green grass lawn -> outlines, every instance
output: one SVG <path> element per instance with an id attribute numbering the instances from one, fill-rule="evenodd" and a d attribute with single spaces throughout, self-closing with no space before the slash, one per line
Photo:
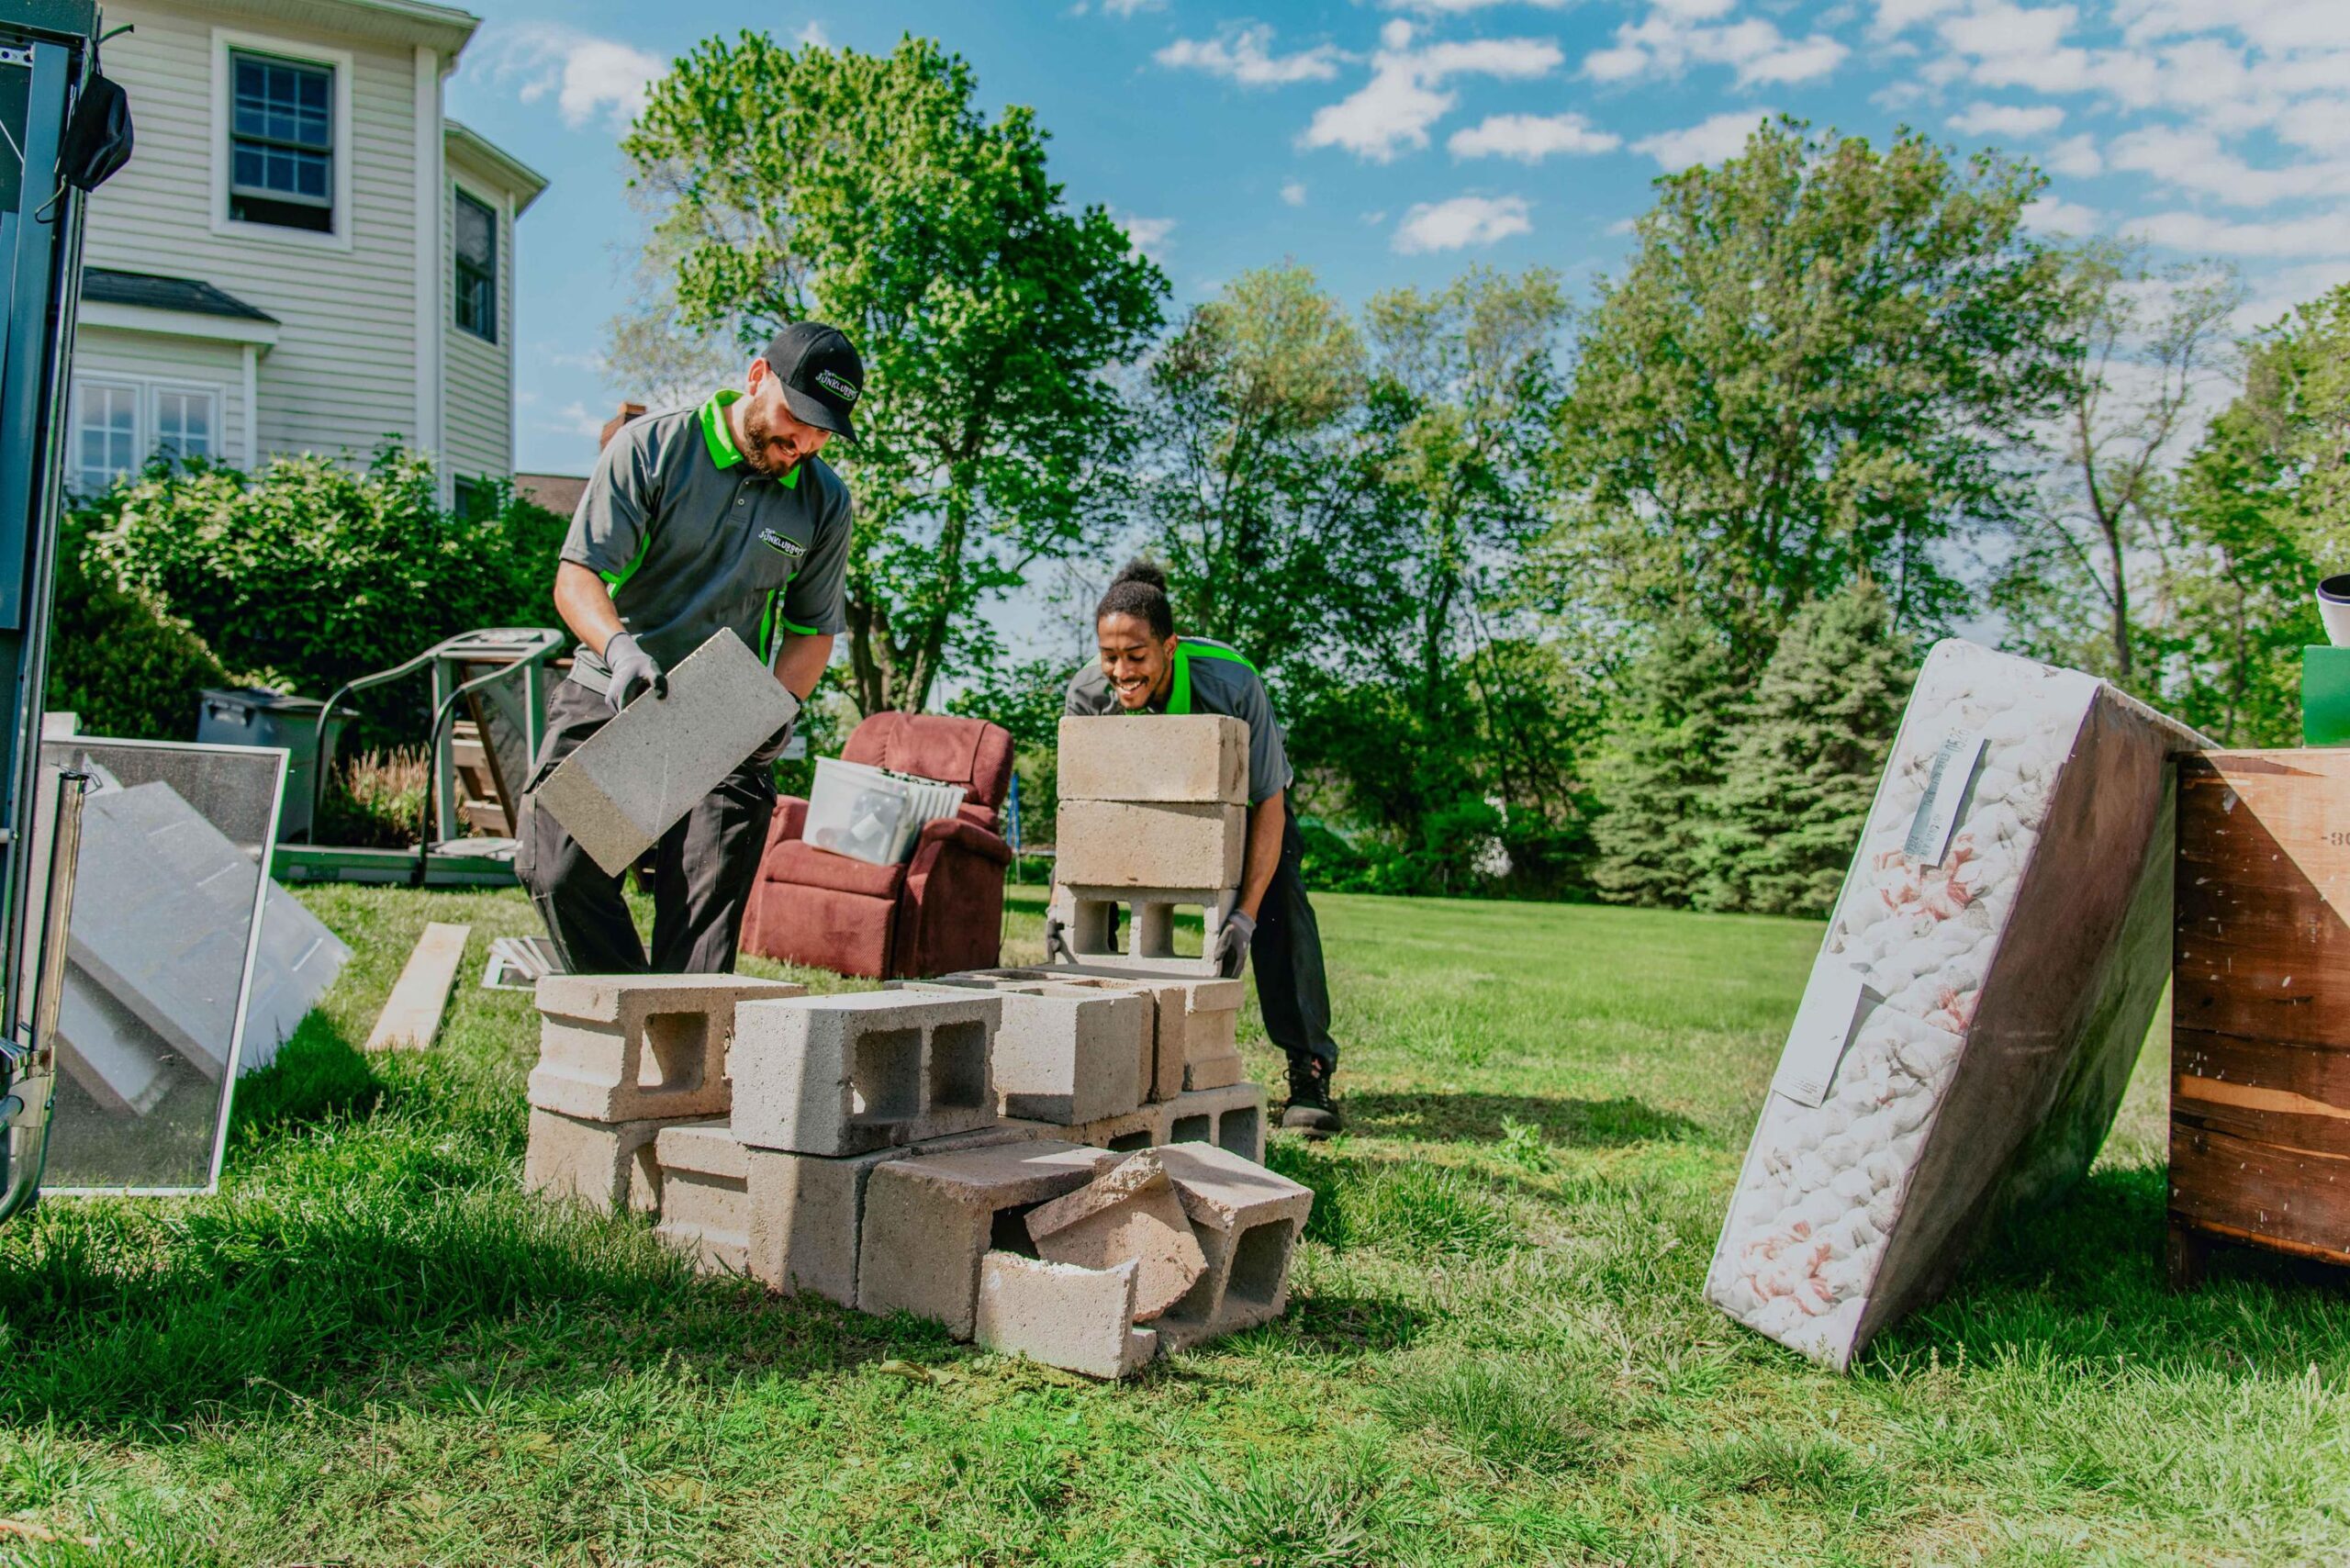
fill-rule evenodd
<path id="1" fill-rule="evenodd" d="M 275 1068 L 245 1082 L 221 1194 L 197 1202 L 50 1202 L 0 1237 L 0 1513 L 65 1540 L 0 1534 L 0 1559 L 63 1562 L 803 1563 L 2335 1562 L 2350 1557 L 2350 1308 L 2339 1279 L 2238 1254 L 2188 1298 L 2161 1288 L 2163 1060 L 2150 1052 L 2101 1167 L 2068 1205 L 1993 1243 L 1943 1304 L 1887 1335 L 1850 1377 L 1822 1372 L 1705 1306 L 1699 1284 L 1739 1159 L 1818 934 L 1804 923 L 1597 909 L 1323 898 L 1351 1135 L 1316 1148 L 1277 1138 L 1271 1161 L 1318 1192 L 1286 1319 L 1109 1387 L 982 1354 L 912 1320 L 887 1322 L 688 1272 L 637 1223 L 553 1209 L 521 1193 L 522 1082 L 536 1038 L 526 998 L 477 989 L 487 938 L 533 927 L 520 897 L 328 888 L 303 895 L 359 957 Z M 426 919 L 471 921 L 475 937 L 447 1027 L 431 1053 L 369 1062 L 354 1049 Z M 1036 957 L 1039 903 L 1019 900 L 1008 957 Z M 1242 1039 L 1259 1077 L 1278 1082 L 1251 1005 Z"/>

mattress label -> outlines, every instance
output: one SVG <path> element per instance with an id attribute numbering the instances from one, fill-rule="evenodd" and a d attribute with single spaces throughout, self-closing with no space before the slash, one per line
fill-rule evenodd
<path id="1" fill-rule="evenodd" d="M 1880 1000 L 1867 988 L 1861 971 L 1846 964 L 1830 964 L 1816 969 L 1806 991 L 1773 1081 L 1773 1091 L 1805 1105 L 1816 1107 L 1824 1103 L 1863 1009 Z"/>
<path id="2" fill-rule="evenodd" d="M 1905 855 L 1937 866 L 1946 857 L 1960 810 L 1985 749 L 1986 738 L 1981 731 L 1959 730 L 1947 736 L 1938 749 L 1928 784 L 1904 846 Z"/>

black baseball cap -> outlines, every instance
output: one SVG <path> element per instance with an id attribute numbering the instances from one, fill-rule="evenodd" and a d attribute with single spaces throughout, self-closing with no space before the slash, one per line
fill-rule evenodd
<path id="1" fill-rule="evenodd" d="M 792 415 L 801 422 L 856 440 L 849 414 L 863 389 L 864 373 L 861 359 L 846 336 L 834 327 L 811 321 L 786 325 L 770 342 L 763 356 L 782 383 L 784 398 Z"/>

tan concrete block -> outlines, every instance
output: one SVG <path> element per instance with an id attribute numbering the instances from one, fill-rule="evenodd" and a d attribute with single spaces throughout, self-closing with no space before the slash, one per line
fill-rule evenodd
<path id="1" fill-rule="evenodd" d="M 1105 1152 L 1046 1139 L 1002 1148 L 887 1161 L 873 1170 L 867 1182 L 856 1280 L 857 1305 L 877 1316 L 902 1310 L 939 1321 L 960 1339 L 972 1336 L 980 1260 L 999 1233 L 1018 1237 L 1018 1220 L 1028 1209 L 1085 1184 L 1113 1161 Z"/>
<path id="2" fill-rule="evenodd" d="M 1190 984 L 1179 979 L 1143 977 L 1114 977 L 1070 966 L 1043 966 L 1035 968 L 965 971 L 940 977 L 931 983 L 972 986 L 1000 990 L 1025 988 L 1049 984 L 1131 992 L 1147 998 L 1150 1004 L 1147 1037 L 1142 1043 L 1140 1071 L 1147 1100 L 1169 1100 L 1182 1091 L 1184 1014 Z M 1162 1036 L 1169 1044 L 1161 1049 Z"/>
<path id="3" fill-rule="evenodd" d="M 983 1258 L 975 1318 L 975 1337 L 981 1346 L 999 1354 L 1017 1356 L 1089 1376 L 1113 1381 L 1137 1371 L 1157 1354 L 1157 1333 L 1133 1327 L 1136 1268 L 1130 1263 L 1102 1271 L 1033 1259 L 1004 1251 L 990 1251 Z"/>
<path id="4" fill-rule="evenodd" d="M 525 1189 L 554 1200 L 576 1199 L 605 1212 L 629 1208 L 643 1212 L 658 1212 L 661 1182 L 651 1145 L 666 1123 L 655 1119 L 608 1124 L 569 1116 L 533 1107 L 530 1115 L 524 1176 Z"/>
<path id="5" fill-rule="evenodd" d="M 1260 1085 L 1245 1081 L 1210 1091 L 1188 1092 L 1168 1105 L 1167 1144 L 1207 1143 L 1259 1164 L 1263 1160 L 1268 1117 L 1266 1092 Z"/>
<path id="6" fill-rule="evenodd" d="M 753 1215 L 747 1151 L 735 1140 L 727 1123 L 722 1120 L 674 1126 L 664 1129 L 655 1142 L 655 1159 L 661 1170 L 662 1209 L 656 1235 L 687 1254 L 705 1271 L 740 1273 L 748 1272 Z"/>
<path id="7" fill-rule="evenodd" d="M 1226 715 L 1181 715 L 1063 717 L 1058 739 L 1058 799 L 1064 803 L 1083 801 L 1248 804 L 1248 727 L 1245 722 Z"/>
<path id="8" fill-rule="evenodd" d="M 1088 885 L 1072 879 L 1056 883 L 1051 906 L 1065 923 L 1074 967 L 1110 978 L 1152 978 L 1215 979 L 1220 970 L 1214 957 L 1225 921 L 1237 899 L 1234 885 L 1194 888 L 1138 888 Z M 1174 937 L 1178 911 L 1198 909 L 1203 925 L 1199 955 L 1177 955 Z M 1056 874 L 1069 876 L 1065 863 Z"/>
<path id="9" fill-rule="evenodd" d="M 1132 1319 L 1147 1322 L 1173 1305 L 1194 1285 L 1206 1266 L 1181 1203 L 1154 1149 L 1133 1154 L 1084 1188 L 1030 1211 L 1025 1224 L 1041 1259 L 1100 1270 L 1131 1262 L 1138 1268 Z"/>
<path id="10" fill-rule="evenodd" d="M 1237 888 L 1241 876 L 1247 831 L 1247 808 L 1231 805 L 1075 801 L 1063 802 L 1058 812 L 1056 873 L 1072 885 L 1127 889 Z"/>
<path id="11" fill-rule="evenodd" d="M 541 1018 L 540 1058 L 529 1078 L 528 1098 L 534 1106 L 573 1116 L 608 1122 L 724 1115 L 731 1109 L 728 1050 L 742 1002 L 800 997 L 806 988 L 792 983 L 732 976 L 677 975 L 610 977 L 559 975 L 542 978 L 534 994 Z"/>
<path id="12" fill-rule="evenodd" d="M 1167 1141 L 1169 1123 L 1169 1102 L 1150 1102 L 1129 1113 L 1084 1125 L 1059 1134 L 1070 1141 L 1122 1153 L 1155 1147 Z"/>
<path id="13" fill-rule="evenodd" d="M 899 991 L 807 997 L 747 1004 L 739 1011 L 733 1118 L 739 1138 L 753 1147 L 838 1158 L 990 1126 L 999 1116 L 990 1058 L 1002 1012 L 1002 999 L 990 993 Z"/>
<path id="14" fill-rule="evenodd" d="M 642 697 L 629 705 L 559 764 L 529 798 L 529 809 L 548 811 L 608 876 L 620 876 L 755 749 L 795 719 L 800 704 L 732 631 L 722 629 L 668 672 L 666 698 Z"/>
<path id="15" fill-rule="evenodd" d="M 990 1059 L 1000 1108 L 1007 1115 L 1070 1126 L 1132 1110 L 1147 1098 L 1147 1068 L 1156 1029 L 1156 1006 L 1148 995 L 1127 985 L 1074 986 L 1044 980 L 952 976 L 934 980 L 900 983 L 898 990 L 924 991 L 985 989 L 1001 999 L 1002 1013 Z"/>
<path id="16" fill-rule="evenodd" d="M 1181 1198 L 1206 1260 L 1206 1270 L 1189 1293 L 1156 1322 L 1163 1347 L 1177 1350 L 1270 1321 L 1286 1309 L 1290 1269 L 1313 1199 L 1311 1190 L 1213 1145 L 1185 1143 L 1162 1148 L 1158 1155 Z"/>

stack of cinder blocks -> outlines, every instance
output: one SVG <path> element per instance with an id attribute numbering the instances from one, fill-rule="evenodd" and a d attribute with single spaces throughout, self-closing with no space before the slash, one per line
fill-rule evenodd
<path id="1" fill-rule="evenodd" d="M 1212 954 L 1241 879 L 1248 821 L 1248 725 L 1222 715 L 1164 715 L 1144 719 L 1124 716 L 1063 718 L 1058 732 L 1058 823 L 1054 902 L 1067 924 L 1074 961 L 1080 967 L 1186 975 L 1214 975 L 1213 958 L 1176 955 L 1174 919 L 1177 910 L 1193 906 L 1203 913 L 1203 955 Z M 1118 913 L 1127 912 L 1123 944 Z"/>

